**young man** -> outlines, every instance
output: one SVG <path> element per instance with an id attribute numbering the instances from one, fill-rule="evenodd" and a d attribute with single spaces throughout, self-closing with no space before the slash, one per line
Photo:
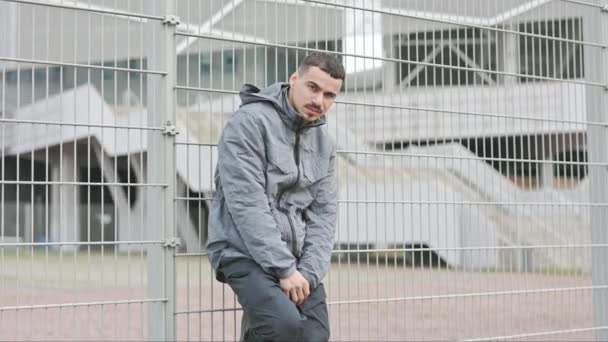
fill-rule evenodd
<path id="1" fill-rule="evenodd" d="M 314 53 L 304 59 L 296 72 L 291 75 L 288 83 L 278 83 L 262 90 L 246 84 L 241 91 L 242 104 L 226 126 L 219 142 L 219 158 L 215 176 L 216 192 L 210 213 L 208 249 L 209 257 L 218 279 L 229 284 L 236 294 L 244 312 L 241 339 L 270 341 L 303 340 L 323 341 L 329 339 L 329 326 L 324 287 L 321 281 L 328 270 L 334 242 L 337 189 L 335 173 L 335 144 L 324 127 L 326 120 L 325 115 L 334 102 L 345 76 L 344 69 L 339 60 L 330 54 Z"/>

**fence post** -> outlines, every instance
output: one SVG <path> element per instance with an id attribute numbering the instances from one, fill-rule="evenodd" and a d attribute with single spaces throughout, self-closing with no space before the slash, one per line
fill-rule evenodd
<path id="1" fill-rule="evenodd" d="M 148 267 L 148 296 L 152 298 L 164 298 L 165 302 L 150 304 L 148 312 L 148 339 L 155 341 L 176 340 L 175 327 L 175 258 L 176 247 L 174 209 L 176 172 L 175 167 L 175 98 L 176 66 L 175 33 L 178 19 L 175 15 L 175 0 L 151 0 L 146 3 L 155 14 L 160 13 L 165 19 L 161 22 L 155 21 L 149 23 L 147 60 L 149 69 L 166 71 L 164 76 L 148 76 L 147 118 L 149 127 L 165 127 L 165 131 L 150 130 L 148 134 L 147 161 L 148 182 L 167 185 L 162 187 L 154 187 L 148 190 L 146 201 L 146 229 L 150 240 L 161 240 L 165 243 L 151 245 L 147 253 Z"/>
<path id="2" fill-rule="evenodd" d="M 587 138 L 587 145 L 589 165 L 590 197 L 591 204 L 590 213 L 592 253 L 592 280 L 594 288 L 593 297 L 595 327 L 608 327 L 608 289 L 604 288 L 608 283 L 608 269 L 605 264 L 608 259 L 608 237 L 606 228 L 608 227 L 608 209 L 606 205 L 608 201 L 608 171 L 606 166 L 597 163 L 607 163 L 607 135 L 605 124 L 607 120 L 607 105 L 608 88 L 589 85 L 585 88 L 587 121 L 595 123 L 603 122 L 604 125 L 588 125 Z M 592 82 L 607 83 L 606 74 L 606 66 L 608 55 L 605 47 L 600 50 L 595 47 L 585 45 L 584 54 L 584 71 L 586 80 Z M 598 42 L 606 44 L 606 34 L 603 30 L 602 20 L 607 20 L 608 13 L 604 9 L 596 8 L 590 8 L 588 15 L 583 18 L 583 37 L 586 42 Z M 608 330 L 599 328 L 596 332 L 596 338 L 599 342 L 608 340 Z"/>

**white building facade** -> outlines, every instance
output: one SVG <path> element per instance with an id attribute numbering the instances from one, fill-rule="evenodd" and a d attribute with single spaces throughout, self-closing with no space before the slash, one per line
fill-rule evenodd
<path id="1" fill-rule="evenodd" d="M 286 79 L 306 52 L 323 49 L 340 55 L 349 74 L 327 127 L 337 141 L 339 153 L 340 203 L 337 249 L 428 248 L 447 264 L 470 268 L 516 264 L 518 268 L 554 266 L 589 270 L 590 252 L 519 249 L 490 249 L 480 253 L 473 249 L 494 246 L 581 244 L 590 243 L 588 208 L 570 205 L 559 211 L 542 205 L 525 206 L 518 203 L 584 203 L 590 191 L 587 176 L 587 114 L 585 74 L 585 49 L 581 42 L 585 33 L 585 11 L 574 4 L 543 0 L 476 1 L 341 1 L 334 4 L 238 0 L 225 3 L 210 1 L 176 8 L 181 22 L 177 29 L 197 36 L 177 36 L 176 102 L 178 142 L 176 149 L 176 227 L 187 251 L 200 251 L 205 244 L 207 210 L 213 191 L 213 172 L 217 155 L 214 145 L 226 120 L 238 106 L 237 90 L 246 82 L 262 86 Z M 6 235 L 21 241 L 112 241 L 144 239 L 146 232 L 147 131 L 147 122 L 148 84 L 146 50 L 146 21 L 140 18 L 68 15 L 58 9 L 41 10 L 8 2 L 0 2 L 0 20 L 6 28 L 0 38 L 0 55 L 13 58 L 2 62 L 1 79 L 4 154 L 3 217 Z M 94 6 L 103 12 L 104 0 L 85 2 L 73 1 L 73 6 Z M 27 125 L 31 121 L 45 121 L 49 125 Z M 90 30 L 90 22 L 97 22 L 100 30 Z M 111 69 L 90 69 L 86 65 L 104 66 Z M 89 29 L 79 30 L 85 20 Z"/>

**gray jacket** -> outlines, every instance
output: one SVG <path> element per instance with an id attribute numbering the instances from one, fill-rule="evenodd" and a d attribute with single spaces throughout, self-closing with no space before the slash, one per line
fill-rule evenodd
<path id="1" fill-rule="evenodd" d="M 335 171 L 336 146 L 326 130 L 324 116 L 312 123 L 305 123 L 287 100 L 288 83 L 278 83 L 262 90 L 250 85 L 245 85 L 240 94 L 243 103 L 225 127 L 218 145 L 219 153 L 215 177 L 216 191 L 210 212 L 207 250 L 213 267 L 217 271 L 221 263 L 226 264 L 237 258 L 251 258 L 268 273 L 278 278 L 286 277 L 298 269 L 309 282 L 313 288 L 317 286 L 328 270 L 335 233 L 337 187 Z M 222 273 L 218 272 L 218 279 L 222 281 Z"/>

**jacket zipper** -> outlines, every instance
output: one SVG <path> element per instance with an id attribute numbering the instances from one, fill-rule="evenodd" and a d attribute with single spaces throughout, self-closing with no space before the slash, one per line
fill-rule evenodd
<path id="1" fill-rule="evenodd" d="M 292 241 L 292 253 L 298 258 L 301 256 L 298 250 L 298 245 L 296 233 L 294 224 L 290 216 L 288 211 L 280 206 L 281 199 L 285 193 L 294 189 L 297 185 L 301 177 L 300 166 L 300 150 L 299 152 L 300 137 L 302 129 L 302 123 L 296 129 L 296 133 L 294 149 L 294 158 L 297 168 L 297 176 L 295 180 L 292 184 L 281 192 L 277 197 L 276 204 L 277 208 L 287 216 L 291 231 Z"/>

